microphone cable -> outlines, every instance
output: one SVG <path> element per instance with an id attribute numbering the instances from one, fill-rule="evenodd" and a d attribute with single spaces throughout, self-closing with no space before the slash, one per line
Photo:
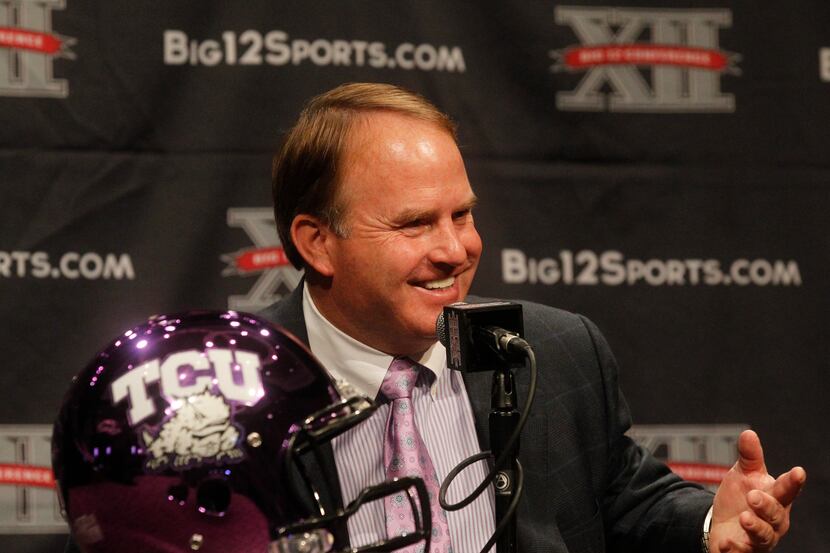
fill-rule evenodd
<path id="1" fill-rule="evenodd" d="M 463 460 L 450 471 L 442 483 L 439 492 L 439 504 L 445 511 L 455 511 L 465 507 L 482 494 L 499 473 L 499 468 L 507 459 L 516 444 L 527 421 L 536 392 L 537 370 L 535 355 L 530 345 L 520 338 L 515 338 L 513 342 L 518 342 L 530 366 L 530 381 L 527 401 L 522 411 L 518 422 L 503 451 L 495 461 L 493 468 L 485 477 L 475 490 L 458 502 L 451 504 L 447 503 L 446 498 L 449 487 L 454 479 L 466 468 L 477 461 L 492 457 L 492 451 L 485 451 L 469 457 Z M 513 497 L 503 518 L 499 523 L 490 539 L 482 549 L 480 553 L 488 553 L 506 529 L 510 519 L 514 517 L 523 491 L 523 468 L 516 458 L 517 481 Z"/>

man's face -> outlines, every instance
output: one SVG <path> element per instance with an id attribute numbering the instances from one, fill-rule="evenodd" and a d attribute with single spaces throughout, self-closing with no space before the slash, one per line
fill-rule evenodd
<path id="1" fill-rule="evenodd" d="M 326 305 L 318 305 L 329 320 L 356 339 L 390 354 L 413 354 L 424 350 L 435 341 L 435 322 L 444 305 L 464 299 L 471 285 L 482 249 L 482 243 L 474 225 L 472 211 L 475 200 L 460 153 L 452 137 L 444 129 L 401 114 L 379 112 L 368 115 L 355 123 L 346 149 L 339 197 L 345 211 L 346 237 L 335 237 L 327 243 L 333 275 Z"/>

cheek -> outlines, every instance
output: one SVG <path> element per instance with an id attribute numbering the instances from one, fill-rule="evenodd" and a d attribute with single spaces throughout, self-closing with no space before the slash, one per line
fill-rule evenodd
<path id="1" fill-rule="evenodd" d="M 395 249 L 386 244 L 370 242 L 366 242 L 357 247 L 351 248 L 342 252 L 340 258 L 342 271 L 349 273 L 349 278 L 369 282 L 381 282 L 385 280 L 395 257 Z"/>
<path id="2" fill-rule="evenodd" d="M 426 263 L 430 246 L 429 241 L 416 239 L 397 241 L 395 245 L 383 251 L 378 257 L 384 259 L 386 267 L 389 273 L 389 278 L 406 278 L 415 273 L 420 266 Z"/>

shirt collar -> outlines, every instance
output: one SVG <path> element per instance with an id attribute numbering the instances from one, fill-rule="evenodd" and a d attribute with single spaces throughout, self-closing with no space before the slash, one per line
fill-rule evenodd
<path id="1" fill-rule="evenodd" d="M 316 357 L 335 380 L 349 384 L 359 393 L 371 398 L 376 398 L 393 357 L 358 341 L 337 328 L 321 314 L 314 303 L 307 286 L 303 286 L 303 313 L 308 334 L 310 348 Z M 437 383 L 446 371 L 446 349 L 438 340 L 419 357 L 414 360 L 434 373 L 436 377 L 431 388 L 431 396 L 435 399 L 438 388 Z"/>

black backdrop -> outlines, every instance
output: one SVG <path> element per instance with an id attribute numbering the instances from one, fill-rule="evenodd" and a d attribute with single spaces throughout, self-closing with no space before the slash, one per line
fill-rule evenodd
<path id="1" fill-rule="evenodd" d="M 48 430 L 70 377 L 109 339 L 151 314 L 202 307 L 256 310 L 293 288 L 299 275 L 283 263 L 270 215 L 269 155 L 306 98 L 345 81 L 397 82 L 421 92 L 456 118 L 471 180 L 482 202 L 476 218 L 486 249 L 474 291 L 480 295 L 529 298 L 589 315 L 604 330 L 621 364 L 622 383 L 638 425 L 634 433 L 681 471 L 729 466 L 735 435 L 746 425 L 761 433 L 772 473 L 803 463 L 810 479 L 794 514 L 794 527 L 780 552 L 821 551 L 830 538 L 822 521 L 830 511 L 830 462 L 826 436 L 830 246 L 830 171 L 825 154 L 830 116 L 830 10 L 824 2 L 781 3 L 676 1 L 594 2 L 282 1 L 0 0 L 0 318 L 2 322 L 0 391 L 0 550 L 51 552 L 66 539 L 48 482 L 20 472 L 21 465 L 48 466 Z"/>

